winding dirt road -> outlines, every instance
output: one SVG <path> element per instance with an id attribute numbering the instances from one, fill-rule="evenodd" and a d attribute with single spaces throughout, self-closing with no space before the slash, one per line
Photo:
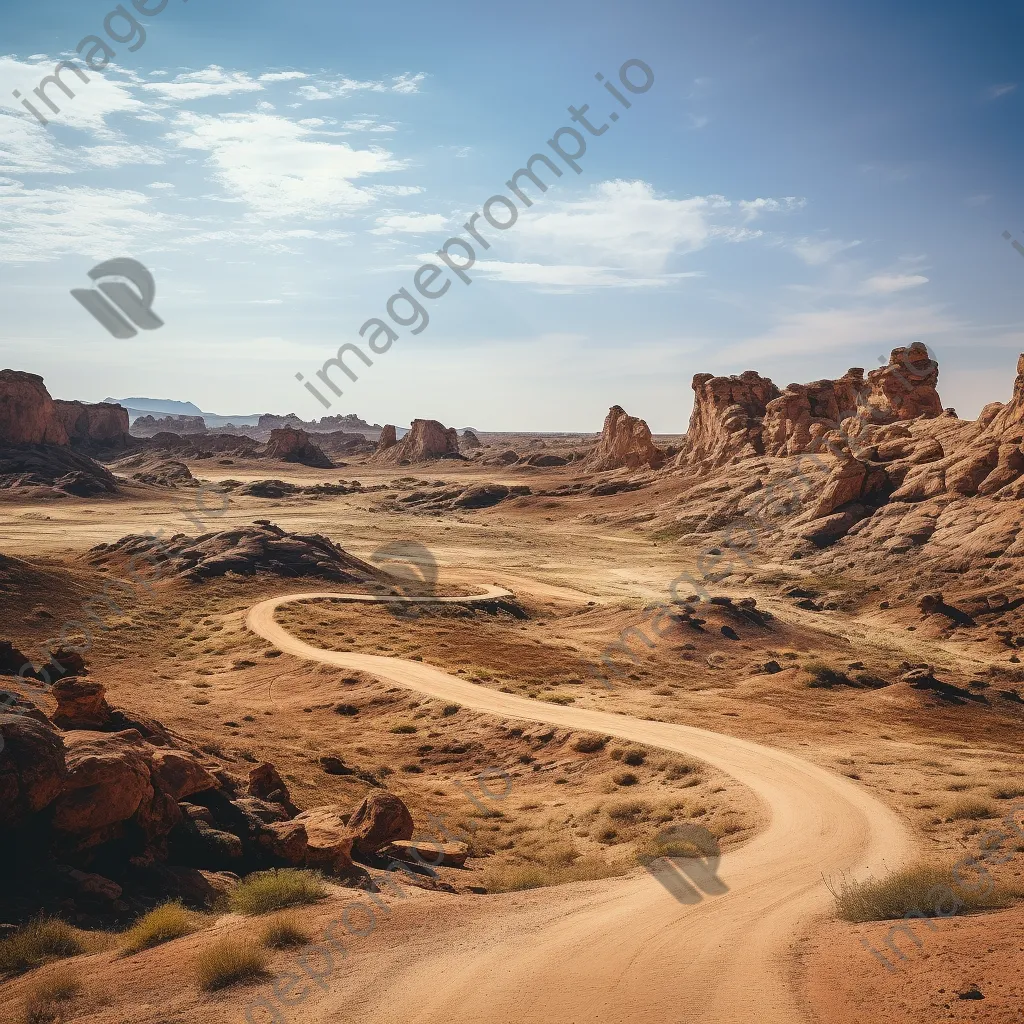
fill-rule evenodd
<path id="1" fill-rule="evenodd" d="M 682 904 L 645 871 L 628 878 L 545 889 L 490 920 L 448 927 L 441 941 L 412 941 L 399 948 L 362 991 L 330 992 L 304 1008 L 306 1019 L 330 1020 L 358 1004 L 360 1021 L 384 1024 L 444 1021 L 448 1024 L 544 1024 L 700 1022 L 704 1024 L 799 1024 L 810 1019 L 796 988 L 794 946 L 814 916 L 828 909 L 830 898 L 821 877 L 893 869 L 914 852 L 910 833 L 895 813 L 853 782 L 787 752 L 702 729 L 541 702 L 477 685 L 425 664 L 396 658 L 318 649 L 295 638 L 275 621 L 275 611 L 284 604 L 325 598 L 350 601 L 395 600 L 364 595 L 305 593 L 275 598 L 251 608 L 246 621 L 250 629 L 290 655 L 351 670 L 362 670 L 420 693 L 498 716 L 603 734 L 699 758 L 735 777 L 759 797 L 771 822 L 751 843 L 723 856 L 717 873 L 726 890 Z M 493 586 L 475 597 L 439 599 L 467 603 L 507 596 L 508 592 Z"/>

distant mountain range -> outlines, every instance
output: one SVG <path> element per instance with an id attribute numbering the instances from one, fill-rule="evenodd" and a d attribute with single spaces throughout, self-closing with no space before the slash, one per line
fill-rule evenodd
<path id="1" fill-rule="evenodd" d="M 200 410 L 194 403 L 163 399 L 153 399 L 142 397 L 121 398 L 105 398 L 104 403 L 119 404 L 128 410 L 131 423 L 143 415 L 166 416 L 201 416 L 210 428 L 231 424 L 238 426 L 256 426 L 261 414 L 224 415 L 210 413 Z"/>

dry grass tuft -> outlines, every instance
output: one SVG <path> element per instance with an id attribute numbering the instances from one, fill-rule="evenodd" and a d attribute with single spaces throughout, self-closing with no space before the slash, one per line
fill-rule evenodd
<path id="1" fill-rule="evenodd" d="M 0 973 L 7 974 L 21 973 L 53 960 L 77 956 L 88 951 L 90 947 L 90 935 L 58 919 L 52 918 L 38 918 L 0 942 Z"/>
<path id="2" fill-rule="evenodd" d="M 942 816 L 948 821 L 971 820 L 979 820 L 995 816 L 997 812 L 988 801 L 968 797 L 949 803 Z"/>
<path id="3" fill-rule="evenodd" d="M 229 905 L 232 910 L 248 915 L 259 915 L 294 906 L 314 903 L 328 895 L 322 877 L 318 872 L 288 868 L 265 871 L 251 874 L 232 890 L 229 896 Z"/>
<path id="4" fill-rule="evenodd" d="M 262 978 L 267 972 L 271 957 L 264 948 L 253 940 L 227 937 L 216 941 L 201 952 L 195 962 L 196 979 L 200 989 L 207 992 L 214 991 L 242 982 Z"/>
<path id="5" fill-rule="evenodd" d="M 296 914 L 284 913 L 269 920 L 260 932 L 259 940 L 263 946 L 274 949 L 283 949 L 306 945 L 311 941 L 312 937 L 311 933 Z"/>
<path id="6" fill-rule="evenodd" d="M 123 954 L 128 955 L 148 949 L 191 933 L 197 929 L 193 917 L 180 902 L 169 902 L 157 907 L 143 916 L 122 937 L 121 946 Z"/>
<path id="7" fill-rule="evenodd" d="M 988 893 L 971 892 L 978 884 L 978 875 L 967 871 L 963 887 L 959 884 L 953 868 L 922 861 L 891 873 L 883 878 L 854 882 L 844 878 L 838 890 L 830 888 L 836 901 L 837 915 L 842 919 L 853 923 L 901 919 L 907 916 L 946 917 L 974 911 L 999 909 L 1011 906 L 1024 894 L 1024 890 L 994 884 Z"/>
<path id="8" fill-rule="evenodd" d="M 592 880 L 623 874 L 625 870 L 623 865 L 611 864 L 597 857 L 582 857 L 569 864 L 548 864 L 534 863 L 493 866 L 485 875 L 484 883 L 489 892 L 518 891 L 565 883 Z"/>
<path id="9" fill-rule="evenodd" d="M 34 981 L 28 992 L 25 1005 L 24 1024 L 63 1024 L 68 1018 L 68 1005 L 82 990 L 82 985 L 77 971 L 69 965 L 61 964 L 48 971 Z"/>

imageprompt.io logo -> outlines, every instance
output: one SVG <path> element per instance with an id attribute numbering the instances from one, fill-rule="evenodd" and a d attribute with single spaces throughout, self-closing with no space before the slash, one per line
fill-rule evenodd
<path id="1" fill-rule="evenodd" d="M 709 830 L 698 825 L 687 823 L 665 829 L 655 837 L 649 853 L 639 858 L 640 863 L 679 903 L 692 904 L 699 903 L 706 897 L 722 895 L 728 892 L 728 887 L 717 875 L 721 852 L 718 840 Z"/>
<path id="2" fill-rule="evenodd" d="M 436 596 L 438 573 L 437 563 L 429 549 L 420 542 L 412 540 L 396 540 L 377 548 L 369 557 L 369 561 L 385 569 L 390 575 L 390 580 L 380 583 L 386 593 L 399 599 L 386 604 L 386 608 L 397 617 L 409 619 L 420 617 L 420 612 L 416 602 L 400 600 L 406 598 L 428 599 Z"/>
<path id="3" fill-rule="evenodd" d="M 150 272 L 138 261 L 128 258 L 118 258 L 101 263 L 89 271 L 89 277 L 96 281 L 110 277 L 123 278 L 130 282 L 134 289 L 122 281 L 111 281 L 98 284 L 97 289 L 72 289 L 71 294 L 114 338 L 125 339 L 137 336 L 138 329 L 155 330 L 165 323 L 151 309 L 155 296 L 155 282 Z"/>

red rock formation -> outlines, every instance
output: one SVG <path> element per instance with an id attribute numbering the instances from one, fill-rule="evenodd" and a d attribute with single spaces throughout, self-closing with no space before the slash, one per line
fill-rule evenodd
<path id="1" fill-rule="evenodd" d="M 821 380 L 807 384 L 790 384 L 781 395 L 768 403 L 763 420 L 762 436 L 764 454 L 776 456 L 800 454 L 817 447 L 817 438 L 827 431 L 837 429 L 843 421 L 857 414 L 858 408 L 866 399 L 867 387 L 864 381 L 864 371 L 860 368 L 852 368 L 839 380 Z"/>
<path id="2" fill-rule="evenodd" d="M 55 405 L 46 388 L 42 376 L 6 369 L 0 372 L 0 441 L 15 445 L 34 444 L 69 445 L 69 440 L 67 432 L 57 413 Z"/>
<path id="3" fill-rule="evenodd" d="M 680 467 L 712 468 L 751 454 L 763 453 L 762 424 L 768 403 L 780 396 L 780 391 L 771 380 L 749 370 L 737 376 L 719 377 L 707 373 L 695 374 L 692 384 L 695 399 L 688 429 L 677 462 Z"/>
<path id="4" fill-rule="evenodd" d="M 458 433 L 455 428 L 447 428 L 437 420 L 414 419 L 410 431 L 397 443 L 387 448 L 379 448 L 368 461 L 383 464 L 402 464 L 423 462 L 443 458 L 460 458 Z M 387 428 L 382 433 L 382 441 Z"/>
<path id="5" fill-rule="evenodd" d="M 333 464 L 323 451 L 304 430 L 300 430 L 289 427 L 271 430 L 270 439 L 262 457 L 282 460 L 318 468 L 333 468 Z"/>
<path id="6" fill-rule="evenodd" d="M 88 404 L 76 401 L 54 400 L 55 411 L 73 447 L 124 447 L 130 439 L 128 411 L 119 405 L 111 404 Z"/>
<path id="7" fill-rule="evenodd" d="M 395 425 L 387 424 L 383 428 L 380 434 L 376 451 L 384 451 L 397 445 L 397 433 Z"/>
<path id="8" fill-rule="evenodd" d="M 583 466 L 588 470 L 599 471 L 627 468 L 632 470 L 660 468 L 664 464 L 665 453 L 653 443 L 651 433 L 645 421 L 628 414 L 618 405 L 611 407 L 606 417 L 600 438 L 593 453 Z"/>
<path id="9" fill-rule="evenodd" d="M 943 410 L 936 388 L 938 377 L 938 363 L 931 359 L 924 344 L 916 342 L 909 346 L 892 349 L 888 366 L 868 372 L 868 381 L 871 391 L 867 401 L 875 412 L 871 418 L 877 423 L 914 419 L 921 416 L 934 417 L 941 415 Z"/>

